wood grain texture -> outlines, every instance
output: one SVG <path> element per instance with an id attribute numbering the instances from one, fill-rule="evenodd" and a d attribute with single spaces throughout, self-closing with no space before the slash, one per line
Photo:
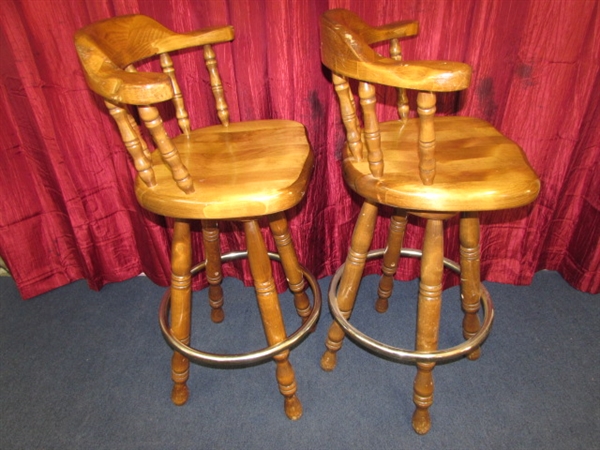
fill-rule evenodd
<path id="1" fill-rule="evenodd" d="M 191 322 L 191 299 L 192 295 L 191 280 L 191 271 L 192 258 L 190 224 L 188 220 L 178 220 L 174 221 L 173 239 L 171 253 L 172 274 L 171 279 L 171 330 L 174 336 L 185 344 L 190 344 Z M 173 385 L 171 397 L 174 404 L 180 406 L 187 402 L 189 391 L 187 385 L 190 364 L 189 359 L 174 350 L 171 364 Z"/>
<path id="2" fill-rule="evenodd" d="M 291 120 L 260 120 L 232 124 L 220 74 L 212 45 L 233 39 L 233 28 L 228 26 L 211 28 L 187 33 L 174 33 L 147 16 L 131 15 L 100 21 L 81 30 L 75 36 L 76 46 L 90 89 L 102 96 L 119 129 L 124 144 L 133 160 L 138 173 L 135 183 L 137 200 L 146 210 L 175 219 L 171 257 L 172 271 L 170 296 L 171 336 L 189 347 L 191 330 L 191 269 L 192 259 L 190 223 L 194 219 L 201 219 L 205 260 L 204 271 L 208 284 L 212 320 L 217 323 L 224 320 L 221 255 L 219 244 L 219 221 L 237 219 L 244 223 L 247 254 L 268 347 L 288 340 L 272 272 L 271 262 L 258 222 L 260 216 L 267 216 L 290 289 L 293 293 L 298 314 L 305 322 L 313 311 L 306 292 L 305 273 L 299 264 L 283 211 L 297 205 L 304 196 L 313 164 L 313 157 L 304 126 Z M 205 62 L 212 93 L 211 100 L 221 124 L 193 130 L 176 69 L 169 52 L 192 47 L 203 47 L 199 55 Z M 302 405 L 296 394 L 297 386 L 294 371 L 289 361 L 290 349 L 275 354 L 276 376 L 287 416 L 294 421 L 302 415 Z M 172 356 L 173 404 L 183 405 L 188 397 L 189 358 L 178 351 Z M 168 134 L 156 103 L 170 99 L 181 133 L 174 137 Z M 131 112 L 132 107 L 137 110 L 157 149 L 151 153 Z M 150 57 L 158 58 L 162 72 L 138 72 L 135 63 Z"/>
<path id="3" fill-rule="evenodd" d="M 178 33 L 171 31 L 149 17 L 141 15 L 127 15 L 96 22 L 78 31 L 75 35 L 75 44 L 88 84 L 93 91 L 105 98 L 113 101 L 139 105 L 145 105 L 171 99 L 174 94 L 169 74 L 152 72 L 127 72 L 123 70 L 132 63 L 161 54 L 188 48 L 230 41 L 234 38 L 234 31 L 232 26 L 211 27 L 187 33 Z"/>
<path id="4" fill-rule="evenodd" d="M 478 313 L 480 300 L 479 237 L 478 212 L 525 206 L 535 200 L 540 190 L 540 182 L 521 148 L 484 120 L 466 117 L 436 117 L 436 93 L 467 89 L 472 69 L 466 64 L 447 61 L 404 61 L 399 40 L 417 34 L 419 25 L 410 21 L 375 27 L 369 26 L 352 12 L 340 9 L 325 12 L 321 17 L 321 55 L 323 64 L 332 71 L 332 80 L 340 103 L 340 114 L 346 131 L 346 144 L 343 150 L 343 169 L 345 182 L 365 200 L 352 235 L 352 240 L 337 293 L 337 302 L 343 317 L 350 318 L 362 275 L 380 205 L 394 207 L 386 249 L 383 254 L 382 274 L 375 309 L 383 313 L 387 308 L 409 213 L 427 220 L 422 255 L 415 344 L 416 351 L 437 351 L 441 309 L 444 221 L 461 212 L 460 226 L 461 282 L 462 306 L 465 313 L 462 325 L 464 339 L 469 339 L 480 330 Z M 434 362 L 422 360 L 416 363 L 417 371 L 413 388 L 413 400 L 416 407 L 412 420 L 414 430 L 421 435 L 431 428 L 430 407 L 433 402 L 434 387 L 433 376 Z M 398 95 L 396 103 L 400 120 L 379 123 L 376 90 L 381 85 L 394 87 Z M 321 363 L 323 370 L 333 370 L 344 338 L 344 330 L 335 320 L 330 326 Z M 409 119 L 407 89 L 417 89 L 417 118 Z M 378 54 L 369 45 L 384 40 L 390 40 L 390 59 Z M 355 94 L 350 89 L 357 83 L 361 111 L 356 110 Z M 476 348 L 466 357 L 477 360 L 481 349 Z"/>
<path id="5" fill-rule="evenodd" d="M 368 82 L 379 83 L 400 88 L 445 92 L 461 90 L 467 88 L 470 82 L 471 68 L 467 64 L 448 61 L 399 61 L 379 55 L 368 45 L 378 41 L 395 38 L 402 38 L 414 35 L 418 29 L 412 21 L 402 22 L 388 29 L 371 27 L 363 22 L 359 17 L 347 10 L 336 9 L 328 11 L 321 16 L 321 59 L 323 64 L 334 72 L 352 78 Z"/>
<path id="6" fill-rule="evenodd" d="M 195 188 L 193 193 L 187 194 L 181 191 L 173 181 L 171 171 L 157 152 L 153 153 L 152 163 L 156 177 L 156 185 L 150 188 L 138 178 L 135 188 L 138 201 L 146 208 L 158 214 L 169 216 L 202 219 L 231 219 L 266 215 L 287 210 L 298 203 L 304 195 L 312 167 L 313 158 L 304 127 L 297 122 L 281 120 L 266 120 L 249 122 L 232 123 L 227 126 L 218 125 L 192 131 L 189 136 L 181 135 L 173 139 L 183 162 L 188 167 Z"/>
<path id="7" fill-rule="evenodd" d="M 386 169 L 380 180 L 372 176 L 367 161 L 357 161 L 346 151 L 344 155 L 344 177 L 351 188 L 363 196 L 384 204 L 409 210 L 436 211 L 482 211 L 512 208 L 527 205 L 537 197 L 540 187 L 539 179 L 529 164 L 525 155 L 519 146 L 496 130 L 491 124 L 480 119 L 463 117 L 436 117 L 435 118 L 436 166 L 436 175 L 434 183 L 428 186 L 423 185 L 420 177 L 418 148 L 419 128 L 419 119 L 409 119 L 405 126 L 399 121 L 380 123 L 381 145 Z"/>

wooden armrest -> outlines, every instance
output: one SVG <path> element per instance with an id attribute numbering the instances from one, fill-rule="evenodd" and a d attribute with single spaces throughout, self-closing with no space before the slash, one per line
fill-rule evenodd
<path id="1" fill-rule="evenodd" d="M 406 20 L 375 27 L 368 26 L 362 31 L 362 35 L 367 43 L 371 45 L 371 44 L 396 38 L 399 39 L 416 36 L 419 31 L 419 25 L 418 21 Z"/>
<path id="2" fill-rule="evenodd" d="M 139 105 L 159 102 L 173 98 L 173 90 L 170 78 L 164 73 L 137 73 L 127 72 L 126 68 L 136 62 L 146 58 L 182 49 L 230 41 L 234 38 L 234 30 L 232 26 L 220 26 L 210 27 L 186 33 L 176 33 L 147 16 L 141 15 L 127 15 L 96 22 L 78 31 L 75 35 L 75 43 L 88 83 L 92 90 L 105 98 L 118 103 L 122 102 Z"/>
<path id="3" fill-rule="evenodd" d="M 80 51 L 102 53 L 119 67 L 124 68 L 133 63 L 160 53 L 166 53 L 187 48 L 230 41 L 234 38 L 234 30 L 232 26 L 221 26 L 209 27 L 186 33 L 179 33 L 172 31 L 153 19 L 143 15 L 126 15 L 100 21 L 83 28 L 75 34 L 75 43 Z"/>
<path id="4" fill-rule="evenodd" d="M 321 17 L 321 56 L 323 64 L 336 73 L 358 80 L 400 88 L 439 92 L 458 91 L 468 87 L 471 75 L 471 67 L 463 63 L 447 61 L 400 61 L 380 56 L 370 47 L 369 42 L 396 38 L 412 35 L 418 31 L 418 23 L 413 21 L 404 21 L 377 27 L 370 27 L 352 12 L 342 9 L 328 10 Z"/>
<path id="5" fill-rule="evenodd" d="M 94 73 L 86 73 L 86 77 L 89 85 L 93 91 L 105 98 L 115 102 L 137 105 L 146 105 L 168 100 L 173 97 L 173 90 L 170 78 L 166 74 L 157 72 L 127 72 L 115 66 L 105 65 L 100 70 Z"/>
<path id="6" fill-rule="evenodd" d="M 168 37 L 161 39 L 158 43 L 159 53 L 169 52 L 182 49 L 199 46 L 208 45 L 232 41 L 234 38 L 234 28 L 231 26 L 218 26 L 214 27 L 205 28 L 186 33 L 178 34 L 174 34 Z"/>
<path id="7" fill-rule="evenodd" d="M 332 23 L 338 23 L 358 34 L 369 44 L 373 44 L 379 42 L 396 38 L 405 38 L 417 35 L 419 30 L 418 22 L 411 20 L 399 21 L 379 26 L 372 26 L 364 22 L 359 16 L 352 12 L 344 9 L 333 9 L 323 13 L 323 19 Z"/>
<path id="8" fill-rule="evenodd" d="M 126 103 L 142 105 L 170 99 L 172 95 L 171 82 L 167 74 L 154 72 L 128 72 L 122 69 L 107 58 L 105 54 L 98 50 L 89 36 L 81 34 L 76 37 L 76 46 L 88 85 L 95 92 L 104 98 L 119 103 Z"/>
<path id="9" fill-rule="evenodd" d="M 401 88 L 437 92 L 447 92 L 463 90 L 469 87 L 472 70 L 468 64 L 450 61 L 399 61 L 384 58 L 372 64 L 366 63 L 373 66 L 376 76 L 369 81 Z"/>

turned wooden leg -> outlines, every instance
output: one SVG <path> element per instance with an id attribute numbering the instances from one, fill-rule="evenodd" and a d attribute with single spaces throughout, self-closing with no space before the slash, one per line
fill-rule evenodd
<path id="1" fill-rule="evenodd" d="M 206 260 L 206 268 L 205 272 L 209 286 L 208 295 L 211 308 L 211 320 L 215 323 L 219 323 L 224 320 L 223 301 L 223 292 L 221 284 L 223 278 L 222 274 L 221 259 L 219 240 L 219 231 L 217 222 L 212 220 L 202 220 L 202 230 L 203 242 Z"/>
<path id="2" fill-rule="evenodd" d="M 349 320 L 352 311 L 366 262 L 367 253 L 371 245 L 378 209 L 376 204 L 366 200 L 362 207 L 352 235 L 351 244 L 346 260 L 344 270 L 340 282 L 337 295 L 338 305 L 343 316 Z M 335 368 L 337 351 L 341 348 L 345 333 L 337 322 L 333 321 L 329 329 L 325 344 L 326 350 L 321 359 L 321 366 L 323 370 L 330 371 Z"/>
<path id="3" fill-rule="evenodd" d="M 278 297 L 273 278 L 271 264 L 264 241 L 261 234 L 259 226 L 256 220 L 251 220 L 244 223 L 249 263 L 254 282 L 258 304 L 267 341 L 269 346 L 282 342 L 287 336 Z M 302 405 L 296 395 L 297 388 L 294 371 L 288 359 L 289 349 L 273 357 L 276 363 L 276 376 L 281 394 L 284 396 L 284 406 L 286 415 L 294 421 L 302 416 Z"/>
<path id="4" fill-rule="evenodd" d="M 437 349 L 438 342 L 441 307 L 442 277 L 443 271 L 443 221 L 436 219 L 428 219 L 426 227 L 421 270 L 421 278 L 419 288 L 417 319 L 416 344 L 416 350 L 429 351 Z M 416 406 L 412 421 L 414 430 L 421 435 L 428 432 L 431 426 L 431 421 L 428 409 L 433 402 L 434 382 L 432 373 L 435 363 L 417 363 L 417 373 L 414 383 L 414 391 L 413 400 Z"/>
<path id="5" fill-rule="evenodd" d="M 186 345 L 190 344 L 191 314 L 191 267 L 192 257 L 190 227 L 190 221 L 175 219 L 171 258 L 172 267 L 170 312 L 171 318 L 171 331 L 172 335 Z M 189 377 L 189 359 L 175 351 L 173 354 L 171 363 L 173 386 L 171 397 L 174 405 L 182 405 L 187 401 L 189 393 L 186 383 Z"/>
<path id="6" fill-rule="evenodd" d="M 480 323 L 478 315 L 481 295 L 480 288 L 480 248 L 479 244 L 480 234 L 479 222 L 477 213 L 473 212 L 461 214 L 460 225 L 460 254 L 461 276 L 461 291 L 462 307 L 464 311 L 463 328 L 463 335 L 466 340 L 475 335 L 480 330 Z M 481 348 L 479 346 L 466 356 L 471 360 L 475 360 L 479 358 L 481 354 Z"/>
<path id="7" fill-rule="evenodd" d="M 398 268 L 398 264 L 407 223 L 407 213 L 404 211 L 397 211 L 391 217 L 389 233 L 386 247 L 383 258 L 382 271 L 382 276 L 379 283 L 378 292 L 378 298 L 375 304 L 375 308 L 378 312 L 383 313 L 387 311 L 388 307 L 388 300 L 391 295 L 393 287 L 394 276 Z"/>
<path id="8" fill-rule="evenodd" d="M 309 299 L 305 291 L 306 285 L 302 271 L 300 267 L 288 227 L 287 221 L 284 213 L 279 213 L 272 215 L 269 219 L 270 227 L 280 256 L 282 265 L 288 282 L 289 287 L 293 294 L 295 306 L 298 314 L 302 319 L 302 324 L 307 320 L 312 310 Z"/>

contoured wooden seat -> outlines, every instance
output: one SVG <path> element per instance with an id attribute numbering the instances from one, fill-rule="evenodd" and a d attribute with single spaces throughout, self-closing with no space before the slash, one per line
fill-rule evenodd
<path id="1" fill-rule="evenodd" d="M 157 184 L 150 188 L 138 177 L 135 187 L 137 198 L 144 207 L 158 214 L 173 217 L 201 219 L 239 219 L 241 213 L 250 217 L 263 216 L 287 210 L 296 205 L 303 196 L 312 166 L 312 156 L 303 124 L 287 120 L 261 120 L 211 126 L 191 131 L 189 135 L 181 134 L 172 140 L 197 187 L 190 194 L 183 191 L 173 182 L 170 168 L 163 160 L 159 152 L 153 152 L 152 161 Z"/>
<path id="2" fill-rule="evenodd" d="M 230 123 L 228 109 L 212 45 L 233 40 L 235 32 L 231 26 L 214 27 L 186 33 L 175 33 L 144 15 L 128 15 L 100 21 L 79 30 L 75 36 L 75 43 L 89 87 L 103 98 L 119 129 L 123 141 L 136 167 L 135 193 L 140 204 L 148 210 L 174 219 L 171 287 L 162 300 L 159 314 L 161 329 L 167 341 L 175 350 L 172 358 L 173 402 L 181 406 L 188 398 L 189 360 L 217 366 L 247 365 L 271 359 L 276 361 L 279 388 L 284 397 L 285 412 L 290 419 L 298 419 L 302 413 L 302 406 L 296 395 L 295 375 L 288 358 L 291 348 L 307 335 L 316 322 L 320 308 L 320 292 L 314 276 L 299 264 L 290 235 L 284 212 L 297 204 L 304 197 L 314 158 L 302 124 L 287 120 L 264 120 Z M 268 347 L 246 354 L 224 355 L 200 351 L 190 346 L 191 279 L 196 273 L 204 271 L 208 281 L 212 321 L 223 321 L 222 262 L 247 257 L 253 278 Z M 191 130 L 189 117 L 169 52 L 201 46 L 220 124 Z M 293 294 L 296 308 L 303 322 L 299 329 L 287 335 L 273 278 L 270 258 L 281 263 Z M 234 220 L 243 222 L 247 248 L 221 256 L 219 245 L 219 221 Z M 205 260 L 192 267 L 190 223 L 194 219 L 201 219 Z M 156 103 L 172 101 L 181 134 L 171 137 L 167 134 Z M 262 217 L 267 219 L 277 247 L 277 253 L 268 252 L 257 220 Z M 160 60 L 161 72 L 137 72 L 136 63 L 154 57 Z M 150 151 L 131 110 L 133 106 L 155 142 L 156 151 Z M 307 281 L 314 297 L 312 306 L 306 293 Z"/>
<path id="3" fill-rule="evenodd" d="M 413 398 L 416 408 L 413 418 L 413 428 L 420 434 L 426 433 L 432 426 L 428 410 L 433 401 L 433 369 L 436 362 L 467 356 L 470 360 L 479 358 L 481 344 L 489 333 L 493 319 L 493 303 L 480 281 L 478 212 L 520 207 L 531 203 L 539 193 L 539 180 L 520 148 L 485 121 L 467 117 L 436 117 L 436 92 L 449 92 L 467 89 L 472 70 L 467 64 L 445 61 L 403 61 L 399 40 L 418 34 L 418 22 L 404 21 L 376 27 L 369 26 L 349 10 L 329 10 L 321 16 L 321 62 L 331 70 L 346 134 L 346 144 L 343 151 L 343 168 L 345 181 L 364 201 L 352 237 L 346 261 L 333 277 L 329 292 L 330 308 L 335 319 L 329 330 L 321 365 L 324 370 L 334 370 L 338 353 L 346 334 L 374 352 L 396 361 L 417 363 Z M 406 350 L 381 343 L 361 332 L 349 322 L 366 261 L 378 257 L 384 258 L 375 309 L 385 313 L 392 292 L 393 278 L 401 255 L 421 258 L 415 350 Z M 443 267 L 460 272 L 464 342 L 450 349 L 438 349 Z M 379 122 L 376 106 L 376 85 L 397 88 L 399 120 Z M 460 265 L 443 256 L 443 222 L 460 213 Z M 393 208 L 387 245 L 385 249 L 369 251 L 380 204 Z M 425 237 L 422 250 L 402 248 L 408 213 L 426 219 Z M 410 118 L 406 89 L 417 90 L 417 118 Z M 371 44 L 389 40 L 389 58 L 375 52 Z M 351 87 L 356 82 L 361 109 L 359 114 Z M 480 301 L 484 307 L 483 321 L 479 317 Z"/>

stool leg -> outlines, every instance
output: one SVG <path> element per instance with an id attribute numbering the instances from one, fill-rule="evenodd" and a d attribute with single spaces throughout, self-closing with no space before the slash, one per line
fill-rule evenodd
<path id="1" fill-rule="evenodd" d="M 174 337 L 178 339 L 187 346 L 190 341 L 190 333 L 191 325 L 190 321 L 191 307 L 191 267 L 192 257 L 190 227 L 189 221 L 176 219 L 174 225 L 174 230 L 171 254 L 172 273 L 171 280 L 171 300 L 170 304 L 171 326 L 171 331 Z M 189 377 L 189 359 L 175 351 L 173 354 L 171 363 L 172 379 L 174 383 L 171 396 L 172 402 L 176 405 L 182 405 L 187 401 L 189 393 L 186 383 Z"/>
<path id="2" fill-rule="evenodd" d="M 311 312 L 311 307 L 309 299 L 305 291 L 306 285 L 303 274 L 300 267 L 292 240 L 290 235 L 286 218 L 284 213 L 278 213 L 273 215 L 269 219 L 270 227 L 280 256 L 282 265 L 290 288 L 294 295 L 294 302 L 298 314 L 302 319 L 302 324 L 307 320 Z"/>
<path id="3" fill-rule="evenodd" d="M 205 272 L 209 286 L 208 295 L 211 308 L 211 320 L 215 323 L 219 323 L 224 320 L 223 303 L 223 292 L 221 284 L 223 278 L 222 271 L 219 238 L 219 230 L 217 222 L 213 220 L 202 220 L 202 232 L 206 261 L 206 268 Z"/>
<path id="4" fill-rule="evenodd" d="M 478 315 L 481 295 L 480 288 L 480 246 L 479 244 L 480 232 L 479 222 L 477 213 L 471 212 L 461 214 L 460 225 L 460 254 L 461 276 L 461 289 L 462 307 L 465 313 L 463 321 L 463 335 L 466 340 L 475 335 L 480 329 L 480 323 Z M 466 357 L 471 360 L 475 360 L 479 358 L 481 353 L 481 348 L 478 347 Z"/>
<path id="5" fill-rule="evenodd" d="M 366 262 L 367 253 L 371 245 L 378 209 L 376 204 L 366 200 L 363 205 L 353 232 L 350 248 L 346 259 L 345 266 L 337 293 L 337 299 L 340 310 L 345 318 L 350 318 Z M 329 372 L 335 368 L 337 351 L 341 348 L 345 333 L 337 322 L 333 321 L 329 329 L 326 341 L 326 350 L 321 359 L 321 368 Z"/>
<path id="6" fill-rule="evenodd" d="M 384 252 L 382 268 L 382 276 L 379 283 L 378 292 L 378 298 L 375 304 L 376 311 L 383 313 L 387 311 L 388 307 L 388 300 L 392 293 L 394 277 L 398 267 L 398 262 L 400 255 L 407 222 L 407 212 L 397 210 L 391 218 L 386 250 Z"/>
<path id="7" fill-rule="evenodd" d="M 443 271 L 443 221 L 436 219 L 428 219 L 426 227 L 421 270 L 421 278 L 419 288 L 416 339 L 416 350 L 431 351 L 437 349 L 438 342 L 441 307 L 442 277 Z M 433 402 L 434 382 L 432 373 L 435 363 L 428 362 L 426 363 L 417 363 L 417 373 L 414 383 L 414 391 L 413 400 L 416 406 L 412 421 L 414 430 L 419 434 L 424 434 L 428 432 L 431 426 L 431 421 L 428 409 Z"/>
<path id="8" fill-rule="evenodd" d="M 273 278 L 271 264 L 259 226 L 256 220 L 251 220 L 244 223 L 249 263 L 254 282 L 258 304 L 267 341 L 270 346 L 283 341 L 287 336 L 278 297 Z M 286 415 L 294 421 L 302 416 L 302 405 L 296 395 L 297 388 L 294 371 L 288 359 L 290 351 L 286 350 L 275 356 L 276 367 L 276 375 L 280 391 L 284 398 L 284 406 Z"/>

